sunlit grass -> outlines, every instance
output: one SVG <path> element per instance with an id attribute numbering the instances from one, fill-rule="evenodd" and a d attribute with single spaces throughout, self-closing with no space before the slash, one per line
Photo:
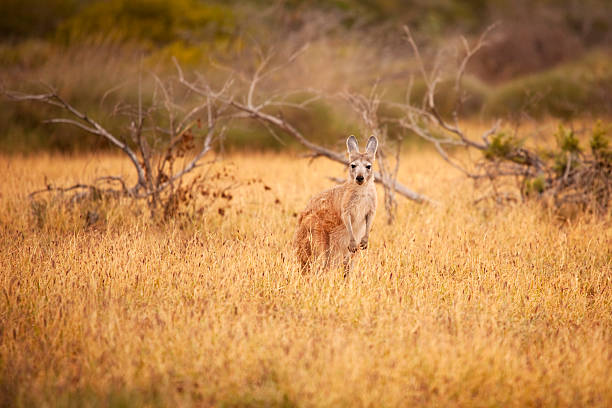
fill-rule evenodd
<path id="1" fill-rule="evenodd" d="M 0 157 L 4 177 L 0 187 L 0 405 L 45 406 L 93 405 L 120 406 L 604 406 L 612 405 L 612 235 L 609 219 L 584 215 L 564 222 L 534 203 L 511 207 L 473 206 L 474 187 L 430 152 L 409 151 L 403 156 L 400 181 L 442 203 L 438 208 L 400 201 L 397 223 L 386 226 L 382 207 L 375 220 L 368 251 L 360 254 L 354 274 L 344 281 L 341 271 L 320 275 L 299 275 L 290 244 L 298 213 L 312 194 L 331 185 L 326 176 L 342 176 L 342 166 L 321 160 L 311 164 L 288 154 L 236 155 L 227 158 L 239 179 L 261 178 L 264 182 L 238 187 L 223 217 L 214 205 L 200 219 L 151 222 L 143 209 L 126 201 L 83 203 L 101 214 L 101 222 L 87 228 L 83 215 L 85 207 L 62 208 L 50 202 L 40 220 L 25 195 L 49 182 L 60 186 L 109 174 L 129 174 L 129 163 L 115 156 L 63 156 Z"/>

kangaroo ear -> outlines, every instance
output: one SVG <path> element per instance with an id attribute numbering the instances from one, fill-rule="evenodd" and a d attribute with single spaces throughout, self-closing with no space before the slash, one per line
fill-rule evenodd
<path id="1" fill-rule="evenodd" d="M 377 138 L 375 136 L 371 136 L 368 141 L 366 145 L 366 153 L 373 155 L 376 153 L 378 144 Z"/>
<path id="2" fill-rule="evenodd" d="M 355 136 L 351 135 L 347 138 L 347 139 L 346 143 L 349 154 L 353 153 L 358 152 L 358 144 L 356 139 Z"/>

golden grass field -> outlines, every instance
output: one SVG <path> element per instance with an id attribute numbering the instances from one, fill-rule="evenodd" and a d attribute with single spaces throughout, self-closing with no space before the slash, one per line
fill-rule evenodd
<path id="1" fill-rule="evenodd" d="M 407 185 L 440 201 L 440 207 L 424 206 L 400 198 L 397 223 L 386 226 L 381 194 L 368 250 L 360 254 L 353 274 L 345 281 L 341 271 L 302 276 L 290 248 L 296 217 L 312 194 L 332 185 L 326 176 L 342 176 L 342 166 L 322 160 L 311 163 L 292 154 L 234 154 L 225 159 L 239 179 L 261 178 L 264 182 L 238 187 L 223 217 L 214 206 L 198 220 L 155 223 L 130 202 L 100 204 L 101 221 L 86 229 L 82 209 L 50 208 L 37 222 L 26 193 L 44 187 L 47 180 L 58 186 L 91 180 L 100 175 L 130 173 L 129 163 L 116 155 L 0 157 L 3 180 L 0 186 L 0 406 L 351 406 L 385 407 L 396 406 L 612 406 L 612 219 L 584 215 L 564 221 L 534 203 L 499 208 L 489 204 L 473 206 L 473 185 L 431 152 L 406 151 L 398 178 Z"/>

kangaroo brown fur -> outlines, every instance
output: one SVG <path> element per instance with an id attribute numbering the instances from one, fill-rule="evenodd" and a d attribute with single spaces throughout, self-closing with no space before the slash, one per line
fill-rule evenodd
<path id="1" fill-rule="evenodd" d="M 355 136 L 350 136 L 346 141 L 349 158 L 349 177 L 344 183 L 322 192 L 312 197 L 305 209 L 300 215 L 294 241 L 299 261 L 303 270 L 309 267 L 317 260 L 321 261 L 326 269 L 343 264 L 346 274 L 351 270 L 353 258 L 358 249 L 366 249 L 377 204 L 377 197 L 373 177 L 373 166 L 378 142 L 374 135 L 368 139 L 365 153 L 360 153 Z"/>

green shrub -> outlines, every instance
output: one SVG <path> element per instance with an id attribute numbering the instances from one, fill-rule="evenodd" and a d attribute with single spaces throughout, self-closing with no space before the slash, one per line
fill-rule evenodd
<path id="1" fill-rule="evenodd" d="M 519 78 L 501 85 L 493 89 L 484 106 L 484 111 L 487 116 L 509 116 L 526 113 L 536 117 L 551 116 L 566 119 L 586 114 L 612 114 L 612 105 L 609 96 L 612 91 L 612 58 L 604 54 L 594 53 L 581 60 L 560 66 L 544 72 Z"/>
<path id="2" fill-rule="evenodd" d="M 601 121 L 597 121 L 594 127 L 590 141 L 590 146 L 592 153 L 595 157 L 604 159 L 612 162 L 612 150 L 610 144 L 610 129 L 604 125 Z"/>
<path id="3" fill-rule="evenodd" d="M 572 130 L 567 128 L 562 125 L 559 125 L 558 129 L 554 136 L 555 136 L 559 150 L 553 153 L 554 161 L 553 169 L 560 177 L 567 169 L 569 159 L 573 160 L 575 166 L 575 158 L 577 154 L 581 152 L 580 142 Z"/>
<path id="4" fill-rule="evenodd" d="M 525 178 L 524 184 L 524 194 L 527 196 L 531 196 L 535 194 L 541 194 L 545 191 L 547 187 L 547 183 L 546 179 L 544 175 L 540 175 L 533 178 Z"/>
<path id="5" fill-rule="evenodd" d="M 575 134 L 572 130 L 567 128 L 562 125 L 559 125 L 558 130 L 555 136 L 558 146 L 562 152 L 573 153 L 577 153 L 581 151 L 580 144 L 578 139 Z"/>
<path id="6" fill-rule="evenodd" d="M 194 0 L 110 0 L 108 1 L 97 1 L 82 9 L 79 13 L 62 23 L 58 30 L 58 36 L 61 40 L 70 43 L 92 37 L 114 38 L 118 40 L 135 40 L 152 46 L 168 44 L 178 41 L 186 41 L 206 39 L 216 39 L 226 37 L 234 31 L 234 17 L 231 9 L 220 5 L 213 5 Z"/>
<path id="7" fill-rule="evenodd" d="M 498 158 L 513 160 L 513 154 L 523 143 L 515 137 L 511 135 L 506 131 L 501 131 L 490 137 L 490 144 L 484 152 L 485 159 L 492 160 Z"/>
<path id="8" fill-rule="evenodd" d="M 173 57 L 177 59 L 181 66 L 191 67 L 196 66 L 206 60 L 209 52 L 209 47 L 205 46 L 208 44 L 199 44 L 195 45 L 187 44 L 181 41 L 176 41 L 167 45 L 152 53 L 147 59 L 148 65 L 167 65 L 169 61 L 171 61 Z"/>

